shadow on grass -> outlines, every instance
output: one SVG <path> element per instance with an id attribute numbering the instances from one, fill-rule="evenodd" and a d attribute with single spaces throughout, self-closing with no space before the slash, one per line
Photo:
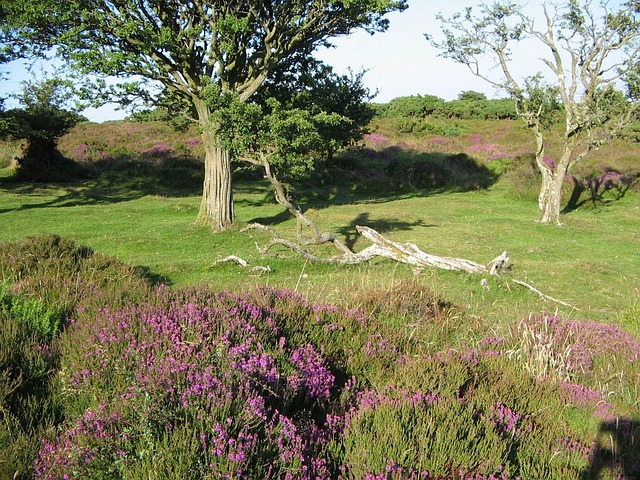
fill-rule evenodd
<path id="1" fill-rule="evenodd" d="M 640 479 L 640 423 L 639 419 L 621 418 L 608 420 L 601 423 L 597 438 L 590 456 L 590 466 L 582 475 L 582 480 L 598 479 L 606 471 L 617 474 L 616 478 L 633 479 Z"/>
<path id="2" fill-rule="evenodd" d="M 5 177 L 0 180 L 0 189 L 17 195 L 34 197 L 47 196 L 47 200 L 24 204 L 16 208 L 0 210 L 0 212 L 38 208 L 63 207 L 109 204 L 135 200 L 148 195 L 175 197 L 191 196 L 201 193 L 203 174 L 202 163 L 190 157 L 178 156 L 147 157 L 143 155 L 138 157 L 124 157 L 104 159 L 95 162 L 88 166 L 92 173 L 91 179 L 62 182 L 42 182 L 24 181 L 17 177 Z"/>
<path id="3" fill-rule="evenodd" d="M 145 279 L 150 285 L 155 286 L 163 285 L 170 286 L 174 284 L 171 278 L 162 274 L 152 271 L 149 266 L 141 265 L 137 265 L 133 267 L 135 271 L 140 277 Z"/>
<path id="4" fill-rule="evenodd" d="M 569 213 L 586 206 L 594 208 L 598 208 L 620 200 L 626 195 L 629 190 L 634 188 L 640 184 L 640 172 L 630 173 L 623 173 L 613 168 L 607 167 L 601 174 L 594 174 L 580 178 L 573 176 L 570 177 L 573 183 L 573 189 L 567 204 L 562 213 Z"/>
<path id="5" fill-rule="evenodd" d="M 380 203 L 406 198 L 426 196 L 443 193 L 485 189 L 496 183 L 498 175 L 466 154 L 425 153 L 415 152 L 397 147 L 390 147 L 383 150 L 354 149 L 344 152 L 329 163 L 321 164 L 303 178 L 292 179 L 281 178 L 304 209 L 323 209 L 330 206 L 357 203 Z M 202 162 L 191 157 L 164 153 L 160 155 L 123 156 L 96 161 L 89 166 L 95 173 L 92 179 L 67 183 L 26 183 L 7 178 L 0 179 L 0 188 L 19 195 L 38 196 L 39 190 L 48 189 L 48 199 L 25 204 L 13 209 L 0 210 L 0 214 L 10 210 L 108 204 L 134 200 L 149 195 L 176 197 L 200 195 L 202 191 L 203 173 Z M 235 187 L 239 193 L 254 196 L 258 199 L 237 199 L 252 206 L 260 206 L 275 203 L 272 193 L 259 172 L 240 169 L 234 176 Z M 253 220 L 270 225 L 278 224 L 290 218 L 286 211 L 267 218 L 257 218 Z"/>
<path id="6" fill-rule="evenodd" d="M 372 219 L 369 212 L 363 212 L 356 217 L 350 224 L 336 230 L 345 238 L 345 243 L 352 251 L 356 242 L 360 236 L 355 227 L 359 225 L 363 226 L 367 226 L 375 230 L 380 233 L 385 233 L 393 231 L 403 231 L 410 230 L 415 227 L 434 227 L 435 225 L 425 223 L 421 220 L 410 222 L 387 219 Z"/>
<path id="7" fill-rule="evenodd" d="M 295 179 L 281 178 L 291 195 L 305 211 L 310 209 L 321 210 L 332 206 L 359 203 L 373 204 L 390 202 L 408 198 L 424 197 L 441 194 L 487 189 L 498 180 L 499 175 L 466 154 L 449 154 L 437 152 L 423 153 L 410 151 L 394 146 L 383 150 L 355 149 L 344 152 L 331 163 L 319 165 L 307 177 Z M 291 218 L 289 212 L 283 211 L 273 216 L 256 218 L 251 221 L 273 226 Z M 269 190 L 261 199 L 248 201 L 248 205 L 259 206 L 276 203 L 272 194 Z M 378 225 L 382 231 L 392 229 L 393 221 Z M 347 228 L 353 232 L 355 223 Z"/>

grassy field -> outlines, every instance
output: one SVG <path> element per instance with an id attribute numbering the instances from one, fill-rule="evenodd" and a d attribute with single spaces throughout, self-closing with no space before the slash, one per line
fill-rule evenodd
<path id="1" fill-rule="evenodd" d="M 240 232 L 251 221 L 267 224 L 285 238 L 296 239 L 296 222 L 275 202 L 266 182 L 253 172 L 238 172 L 235 181 L 236 226 L 220 235 L 195 225 L 202 177 L 194 132 L 180 136 L 160 125 L 121 122 L 81 126 L 60 141 L 63 154 L 86 162 L 94 177 L 69 183 L 30 184 L 13 181 L 6 157 L 16 150 L 0 152 L 0 340 L 0 478 L 38 479 L 73 478 L 181 479 L 242 478 L 465 480 L 638 478 L 640 465 L 636 439 L 640 438 L 640 241 L 639 144 L 619 142 L 597 154 L 575 173 L 583 182 L 613 168 L 636 182 L 627 190 L 601 190 L 596 200 L 583 192 L 560 227 L 537 223 L 536 176 L 531 166 L 528 138 L 516 122 L 467 122 L 458 137 L 400 135 L 382 121 L 361 147 L 291 184 L 308 215 L 320 229 L 333 232 L 357 252 L 368 245 L 354 227 L 368 225 L 396 242 L 413 242 L 425 252 L 486 263 L 506 250 L 513 261 L 510 272 L 498 278 L 432 269 L 418 271 L 382 258 L 356 266 L 317 265 L 283 249 L 262 256 L 255 247 L 269 241 L 267 234 Z M 232 263 L 213 265 L 230 254 L 271 270 L 254 275 Z M 523 280 L 569 306 L 541 298 L 510 280 Z M 332 256 L 331 246 L 313 247 L 317 255 Z"/>
<path id="2" fill-rule="evenodd" d="M 513 262 L 512 276 L 531 283 L 544 293 L 576 306 L 576 310 L 541 301 L 533 294 L 507 282 L 498 282 L 489 293 L 479 287 L 479 280 L 471 275 L 423 270 L 418 279 L 475 314 L 504 321 L 533 312 L 558 309 L 576 317 L 615 321 L 616 313 L 635 306 L 639 295 L 640 257 L 637 253 L 640 237 L 638 195 L 632 190 L 620 200 L 595 208 L 578 209 L 565 216 L 563 228 L 536 224 L 535 181 L 532 188 L 513 189 L 506 180 L 499 180 L 486 189 L 459 192 L 454 189 L 417 189 L 386 193 L 378 188 L 360 195 L 352 186 L 328 185 L 298 188 L 305 208 L 322 229 L 335 232 L 357 251 L 367 246 L 365 240 L 358 238 L 355 225 L 369 225 L 395 241 L 415 243 L 426 252 L 487 262 L 506 249 Z M 181 189 L 173 189 L 136 171 L 123 182 L 101 180 L 62 185 L 27 185 L 3 183 L 0 190 L 1 240 L 12 240 L 45 232 L 59 233 L 132 265 L 143 267 L 173 285 L 208 283 L 215 288 L 236 290 L 262 283 L 296 289 L 314 298 L 338 302 L 349 301 L 349 293 L 375 286 L 391 286 L 394 282 L 413 275 L 409 268 L 383 260 L 355 267 L 339 267 L 309 264 L 284 251 L 276 258 L 264 258 L 255 250 L 254 241 L 265 242 L 268 238 L 238 233 L 243 226 L 256 220 L 273 225 L 284 237 L 295 235 L 295 222 L 273 200 L 264 181 L 236 181 L 235 196 L 238 228 L 216 236 L 194 225 L 199 199 L 198 177 Z M 450 154 L 472 150 L 473 145 L 491 145 L 494 150 L 519 155 L 526 151 L 528 138 L 515 122 L 473 123 L 467 135 L 440 140 L 439 151 Z M 138 143 L 142 152 L 164 136 L 159 125 L 143 130 L 139 124 L 114 123 L 100 126 L 102 148 L 139 155 L 132 147 Z M 394 155 L 411 159 L 413 169 L 420 169 L 420 161 L 430 154 L 437 138 L 394 137 L 381 127 L 387 143 L 374 145 L 383 161 Z M 233 253 L 255 264 L 270 265 L 272 273 L 253 277 L 232 264 L 211 268 L 215 261 Z M 596 165 L 616 151 L 624 168 L 634 166 L 630 159 L 640 151 L 636 145 L 624 145 L 597 154 L 583 169 Z M 84 128 L 63 139 L 61 145 L 71 154 L 74 146 L 98 136 Z M 184 138 L 168 137 L 175 152 L 184 147 Z M 475 154 L 486 164 L 486 150 Z M 148 141 L 136 141 L 131 132 Z"/>

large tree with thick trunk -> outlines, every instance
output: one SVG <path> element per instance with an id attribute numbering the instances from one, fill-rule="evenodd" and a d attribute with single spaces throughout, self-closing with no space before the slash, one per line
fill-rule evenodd
<path id="1" fill-rule="evenodd" d="M 160 100 L 181 110 L 200 125 L 206 154 L 203 193 L 198 220 L 216 230 L 223 230 L 234 221 L 230 152 L 222 146 L 217 134 L 217 126 L 212 123 L 211 91 L 222 96 L 231 94 L 241 101 L 246 101 L 257 91 L 273 69 L 299 51 L 326 43 L 329 38 L 347 34 L 360 27 L 372 33 L 387 29 L 386 13 L 406 9 L 406 0 L 73 0 L 66 2 L 40 1 L 58 3 L 46 13 L 34 8 L 34 16 L 45 14 L 56 35 L 45 37 L 77 73 L 102 77 L 133 78 L 140 81 L 117 85 L 105 83 L 101 89 L 104 98 L 123 102 L 142 97 L 153 104 Z M 36 17 L 24 22 L 23 35 L 12 36 L 29 41 L 34 30 L 31 26 L 43 24 Z"/>
<path id="2" fill-rule="evenodd" d="M 590 153 L 617 136 L 636 116 L 639 107 L 640 3 L 632 0 L 613 8 L 614 2 L 567 0 L 558 3 L 544 2 L 538 6 L 540 15 L 527 15 L 532 10 L 526 5 L 501 0 L 491 5 L 480 4 L 476 10 L 471 8 L 447 18 L 440 15 L 444 40 L 427 35 L 432 44 L 442 51 L 442 55 L 469 67 L 472 73 L 498 88 L 509 93 L 515 101 L 518 114 L 533 134 L 536 144 L 536 162 L 541 174 L 541 187 L 539 196 L 540 222 L 560 224 L 562 184 L 568 171 Z M 550 126 L 558 120 L 565 124 L 561 137 L 561 153 L 558 159 L 550 159 L 545 155 Z M 522 79 L 517 76 L 514 59 L 519 56 L 522 64 L 523 55 L 529 66 L 541 61 L 542 72 Z M 531 47 L 536 42 L 535 52 L 543 57 L 538 59 L 531 55 Z"/>

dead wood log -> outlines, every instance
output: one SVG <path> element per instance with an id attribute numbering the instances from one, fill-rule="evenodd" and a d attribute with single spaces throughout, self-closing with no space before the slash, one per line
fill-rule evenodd
<path id="1" fill-rule="evenodd" d="M 399 244 L 386 238 L 376 231 L 366 226 L 356 226 L 357 231 L 372 242 L 372 246 L 368 247 L 357 255 L 367 259 L 376 256 L 380 256 L 392 259 L 402 263 L 406 263 L 414 267 L 434 267 L 447 270 L 458 270 L 476 274 L 487 273 L 496 274 L 507 265 L 509 259 L 506 251 L 487 264 L 480 264 L 463 258 L 443 257 L 427 254 L 412 243 Z"/>
<path id="2" fill-rule="evenodd" d="M 230 255 L 226 257 L 218 260 L 213 263 L 211 267 L 212 268 L 224 263 L 233 262 L 243 268 L 248 268 L 250 272 L 255 273 L 262 273 L 271 272 L 271 268 L 268 266 L 256 266 L 249 268 L 249 267 L 249 263 L 245 260 L 241 258 L 234 255 Z"/>
<path id="3" fill-rule="evenodd" d="M 355 264 L 364 263 L 378 257 L 387 258 L 398 262 L 407 264 L 417 269 L 429 267 L 455 271 L 462 271 L 473 274 L 485 274 L 497 276 L 508 268 L 509 258 L 506 251 L 501 254 L 485 265 L 462 258 L 436 256 L 425 252 L 412 243 L 399 243 L 391 241 L 372 228 L 364 226 L 356 226 L 357 231 L 373 243 L 369 246 L 357 253 L 340 249 L 341 253 L 330 257 L 321 257 L 310 252 L 302 246 L 292 241 L 281 238 L 270 228 L 254 222 L 241 231 L 257 229 L 269 232 L 273 237 L 265 246 L 261 247 L 256 243 L 257 249 L 263 254 L 267 254 L 270 249 L 276 246 L 282 246 L 296 253 L 309 261 L 331 264 Z M 515 283 L 537 294 L 544 300 L 548 300 L 578 310 L 575 306 L 554 298 L 541 292 L 530 284 L 516 279 L 510 279 Z M 486 290 L 486 280 L 482 285 Z"/>
<path id="4" fill-rule="evenodd" d="M 333 264 L 357 264 L 366 262 L 376 257 L 387 258 L 410 265 L 416 270 L 428 267 L 457 271 L 463 271 L 474 274 L 486 274 L 497 276 L 508 267 L 509 259 L 506 251 L 486 264 L 481 264 L 462 258 L 442 257 L 426 253 L 412 243 L 396 243 L 386 238 L 375 230 L 365 226 L 355 226 L 358 232 L 373 244 L 356 254 L 330 231 L 321 233 L 313 221 L 306 217 L 297 202 L 288 196 L 283 185 L 274 174 L 267 156 L 259 151 L 256 158 L 243 158 L 248 162 L 263 167 L 265 174 L 273 188 L 277 202 L 286 208 L 298 220 L 298 243 L 280 237 L 270 228 L 257 223 L 251 224 L 241 231 L 260 229 L 269 232 L 273 238 L 262 248 L 256 243 L 259 252 L 266 255 L 273 246 L 282 246 L 296 253 L 309 261 Z M 307 246 L 331 243 L 340 253 L 328 258 L 312 254 L 302 244 Z M 544 294 L 528 283 L 514 279 L 513 282 L 530 290 L 545 300 L 549 300 L 576 309 L 576 307 Z M 302 226 L 308 227 L 312 234 L 312 239 L 303 241 Z M 483 288 L 487 289 L 486 279 L 484 279 Z"/>

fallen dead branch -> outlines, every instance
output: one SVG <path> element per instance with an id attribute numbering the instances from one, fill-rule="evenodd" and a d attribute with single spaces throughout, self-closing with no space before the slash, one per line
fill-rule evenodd
<path id="1" fill-rule="evenodd" d="M 231 262 L 235 263 L 243 268 L 248 268 L 250 272 L 257 273 L 262 273 L 271 272 L 271 268 L 268 266 L 255 266 L 250 268 L 249 267 L 249 263 L 243 259 L 234 255 L 230 255 L 226 257 L 218 260 L 213 263 L 211 267 L 212 268 L 221 264 Z"/>
<path id="2" fill-rule="evenodd" d="M 241 231 L 245 232 L 251 230 L 262 230 L 268 232 L 272 238 L 267 244 L 261 247 L 256 242 L 256 247 L 261 254 L 266 255 L 274 246 L 282 246 L 294 252 L 309 261 L 331 264 L 360 264 L 377 257 L 386 258 L 409 265 L 415 270 L 420 270 L 427 267 L 466 272 L 473 274 L 486 274 L 498 277 L 508 266 L 509 258 L 506 251 L 486 264 L 477 263 L 463 258 L 443 257 L 426 253 L 412 243 L 397 243 L 388 239 L 375 230 L 365 226 L 356 226 L 357 231 L 373 244 L 358 253 L 354 252 L 331 232 L 320 232 L 314 222 L 305 215 L 296 201 L 288 196 L 283 185 L 274 174 L 267 155 L 257 152 L 257 158 L 244 158 L 248 162 L 262 167 L 266 177 L 272 186 L 277 202 L 286 208 L 297 220 L 298 243 L 283 238 L 270 228 L 254 222 Z M 339 253 L 331 257 L 321 257 L 307 250 L 310 245 L 321 245 L 331 243 Z M 576 309 L 576 307 L 544 294 L 526 282 L 513 280 L 517 284 L 530 290 L 545 299 Z M 312 238 L 304 239 L 302 232 L 304 226 L 311 232 Z M 484 279 L 483 288 L 487 289 L 486 279 Z"/>
<path id="3" fill-rule="evenodd" d="M 262 230 L 271 234 L 273 238 L 261 248 L 256 242 L 256 247 L 261 254 L 266 254 L 275 246 L 285 247 L 310 261 L 331 264 L 357 264 L 366 262 L 378 257 L 386 258 L 409 265 L 416 269 L 420 269 L 429 267 L 455 271 L 462 271 L 473 274 L 486 274 L 494 276 L 498 276 L 509 267 L 509 258 L 506 251 L 501 254 L 486 264 L 482 264 L 462 258 L 436 256 L 425 252 L 412 243 L 399 243 L 391 241 L 372 228 L 364 226 L 356 226 L 357 231 L 363 236 L 372 242 L 372 245 L 357 253 L 339 248 L 340 254 L 329 257 L 321 257 L 310 252 L 302 245 L 280 237 L 270 228 L 254 222 L 241 231 Z M 515 283 L 535 293 L 544 300 L 548 300 L 578 310 L 574 306 L 545 294 L 526 282 L 514 279 L 510 279 Z"/>

